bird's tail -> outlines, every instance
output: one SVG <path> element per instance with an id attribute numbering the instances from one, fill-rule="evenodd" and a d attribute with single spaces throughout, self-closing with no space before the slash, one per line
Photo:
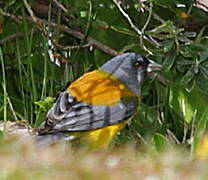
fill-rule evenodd
<path id="1" fill-rule="evenodd" d="M 70 141 L 74 139 L 74 136 L 72 135 L 67 135 L 63 133 L 52 133 L 54 134 L 39 135 L 35 137 L 35 141 L 36 141 L 38 147 L 41 147 L 48 146 L 55 143 L 59 141 L 59 142 L 62 141 Z"/>

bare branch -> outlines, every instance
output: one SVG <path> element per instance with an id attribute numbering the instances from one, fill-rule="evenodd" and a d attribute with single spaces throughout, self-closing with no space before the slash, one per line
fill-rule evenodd
<path id="1" fill-rule="evenodd" d="M 62 4 L 56 0 L 53 0 L 53 1 L 57 6 L 58 7 L 64 12 L 67 13 L 68 12 L 67 8 L 65 8 L 63 4 Z"/>
<path id="2" fill-rule="evenodd" d="M 90 45 L 95 47 L 108 54 L 115 56 L 121 53 L 117 51 L 115 51 L 115 50 L 100 42 L 89 36 L 86 39 L 86 40 Z M 74 30 L 63 25 L 59 26 L 57 24 L 53 23 L 52 23 L 49 25 L 53 28 L 55 28 L 59 27 L 61 31 L 62 31 L 71 35 L 74 37 L 75 37 L 81 40 L 86 36 L 82 33 L 76 30 Z"/>
<path id="3" fill-rule="evenodd" d="M 24 37 L 24 34 L 22 33 L 16 33 L 11 35 L 10 35 L 1 40 L 0 41 L 0 45 L 2 46 L 8 44 L 10 42 L 14 42 L 16 40 Z"/>
<path id="4" fill-rule="evenodd" d="M 28 12 L 33 20 L 33 21 L 37 23 L 36 18 L 33 12 L 33 11 L 27 1 L 28 0 L 23 0 L 23 1 Z"/>
<path id="5" fill-rule="evenodd" d="M 115 56 L 121 53 L 117 51 L 104 44 L 89 36 L 86 39 L 87 43 L 91 45 L 88 46 L 92 46 L 102 51 L 107 54 L 114 56 Z M 56 24 L 57 23 L 53 23 L 49 24 L 49 27 L 55 29 L 59 28 L 61 31 L 71 35 L 75 38 L 82 40 L 85 36 L 83 33 L 77 30 L 75 30 L 64 25 Z M 21 16 L 15 16 L 11 14 L 4 12 L 0 7 L 0 14 L 2 15 L 10 18 L 17 23 L 22 23 L 25 18 Z M 35 20 L 38 25 L 43 24 L 48 24 L 45 20 L 35 17 L 36 20 Z M 26 18 L 30 23 L 34 23 L 34 20 L 31 18 Z"/>
<path id="6" fill-rule="evenodd" d="M 129 23 L 131 27 L 138 35 L 142 35 L 142 32 L 135 26 L 130 17 L 123 9 L 121 6 L 121 1 L 119 0 L 113 0 L 113 1 L 121 13 L 127 20 Z"/>
<path id="7" fill-rule="evenodd" d="M 0 8 L 0 14 L 3 16 L 11 18 L 14 22 L 18 23 L 22 23 L 21 22 L 22 19 L 19 19 L 19 17 L 17 17 L 11 14 L 4 11 L 2 10 L 4 9 Z"/>
<path id="8" fill-rule="evenodd" d="M 116 5 L 118 9 L 121 13 L 127 20 L 131 27 L 140 37 L 140 42 L 142 48 L 151 55 L 153 55 L 153 53 L 144 46 L 143 40 L 141 40 L 142 39 L 144 38 L 145 39 L 150 41 L 147 36 L 144 35 L 144 32 L 140 31 L 134 24 L 129 15 L 125 12 L 121 6 L 121 1 L 119 0 L 113 0 L 114 4 Z M 150 16 L 148 17 L 151 17 L 151 13 Z M 150 22 L 146 23 L 148 24 Z M 150 20 L 146 20 L 148 21 Z M 146 27 L 145 28 L 146 30 Z"/>
<path id="9" fill-rule="evenodd" d="M 173 132 L 168 129 L 166 131 L 168 136 L 177 144 L 180 144 L 180 142 L 174 134 Z"/>
<path id="10" fill-rule="evenodd" d="M 164 24 L 166 21 L 163 19 L 157 14 L 153 12 L 151 12 L 154 19 L 155 19 L 161 23 Z M 150 11 L 150 8 L 147 6 L 145 5 L 143 6 L 145 10 Z M 152 11 L 152 10 L 151 9 L 151 11 Z"/>
<path id="11" fill-rule="evenodd" d="M 150 4 L 149 15 L 141 31 L 140 39 L 140 43 L 141 45 L 144 49 L 146 51 L 150 54 L 153 55 L 153 53 L 147 49 L 143 42 L 144 34 L 145 31 L 150 21 L 152 14 L 152 9 L 153 5 L 151 1 Z"/>
<path id="12" fill-rule="evenodd" d="M 88 43 L 84 45 L 78 45 L 68 46 L 64 46 L 60 44 L 56 41 L 54 39 L 50 38 L 50 40 L 52 43 L 54 45 L 60 49 L 67 51 L 68 50 L 78 49 L 83 48 L 87 48 L 91 46 L 91 45 L 92 44 Z"/>

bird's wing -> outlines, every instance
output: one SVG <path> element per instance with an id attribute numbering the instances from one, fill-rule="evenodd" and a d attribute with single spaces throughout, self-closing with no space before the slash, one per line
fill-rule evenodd
<path id="1" fill-rule="evenodd" d="M 69 90 L 67 90 L 61 93 L 60 93 L 58 98 L 48 113 L 46 121 L 43 122 L 39 129 L 39 134 L 46 134 L 54 132 L 63 132 L 67 131 L 71 132 L 80 131 L 92 130 L 119 123 L 128 119 L 136 110 L 138 104 L 138 100 L 136 97 L 128 98 L 119 101 L 117 104 L 109 106 L 99 105 L 90 105 L 92 104 L 77 101 L 75 97 L 70 94 Z"/>

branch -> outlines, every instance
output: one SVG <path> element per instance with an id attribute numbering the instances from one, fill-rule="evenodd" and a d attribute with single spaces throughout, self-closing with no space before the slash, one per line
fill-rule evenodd
<path id="1" fill-rule="evenodd" d="M 151 55 L 153 55 L 153 53 L 147 49 L 145 45 L 144 44 L 143 40 L 144 36 L 144 33 L 150 21 L 152 14 L 152 9 L 153 5 L 150 1 L 150 4 L 149 15 L 141 31 L 140 39 L 140 43 L 141 45 L 144 49 L 146 51 Z"/>
<path id="2" fill-rule="evenodd" d="M 53 1 L 57 6 L 58 7 L 64 12 L 67 13 L 68 12 L 67 8 L 65 8 L 63 4 L 62 4 L 56 0 L 53 0 Z"/>
<path id="3" fill-rule="evenodd" d="M 89 43 L 83 45 L 79 45 L 67 46 L 63 46 L 58 43 L 57 42 L 53 40 L 52 43 L 57 47 L 63 50 L 67 50 L 65 51 L 70 50 L 83 48 L 87 48 L 91 46 Z"/>
<path id="4" fill-rule="evenodd" d="M 162 24 L 164 24 L 166 21 L 159 16 L 159 15 L 153 12 L 151 12 L 154 19 L 158 21 Z M 145 5 L 143 6 L 145 10 L 150 11 L 150 10 L 153 11 L 147 6 Z"/>
<path id="5" fill-rule="evenodd" d="M 7 44 L 16 42 L 16 40 L 23 39 L 25 36 L 25 34 L 21 32 L 17 32 L 19 33 L 16 33 L 9 35 L 3 39 L 0 40 L 0 46 L 7 45 Z M 29 35 L 32 31 L 33 34 L 35 34 L 39 31 L 38 30 L 33 28 L 31 29 L 33 30 L 29 31 Z"/>
<path id="6" fill-rule="evenodd" d="M 19 23 L 17 24 L 21 23 L 22 19 L 20 19 L 17 17 L 9 13 L 3 11 L 3 10 L 0 6 L 0 14 L 3 16 L 11 18 L 14 22 Z"/>
<path id="7" fill-rule="evenodd" d="M 24 34 L 19 32 L 20 33 L 16 33 L 8 36 L 1 40 L 0 41 L 0 45 L 2 46 L 8 44 L 10 42 L 15 42 L 16 40 L 24 37 Z"/>
<path id="8" fill-rule="evenodd" d="M 142 48 L 151 55 L 153 55 L 153 53 L 144 46 L 143 40 L 141 40 L 142 39 L 144 38 L 145 39 L 150 41 L 147 36 L 144 35 L 144 32 L 139 30 L 134 24 L 129 15 L 125 12 L 121 6 L 121 1 L 119 0 L 113 0 L 114 4 L 116 5 L 118 9 L 121 13 L 127 20 L 131 27 L 140 37 L 140 42 Z M 147 23 L 145 24 L 147 24 L 149 20 L 147 20 Z M 151 13 L 150 16 L 148 17 L 151 17 Z M 145 25 L 144 27 L 146 28 Z"/>
<path id="9" fill-rule="evenodd" d="M 87 38 L 88 44 L 90 44 L 92 46 L 99 47 L 97 48 L 102 48 L 103 51 L 107 53 L 111 52 L 114 54 L 116 52 L 113 52 L 115 50 L 111 51 L 113 50 L 109 50 L 111 49 L 105 45 L 101 43 L 100 43 L 92 38 L 90 37 Z M 40 21 L 35 16 L 31 8 L 27 2 L 27 0 L 23 0 L 26 7 L 31 17 L 35 24 L 36 23 L 38 25 L 40 25 Z M 75 33 L 75 29 L 74 31 L 69 31 L 69 28 L 67 32 L 70 34 L 69 32 L 72 32 L 71 35 L 75 35 L 75 34 L 77 35 L 76 38 L 82 37 L 79 39 L 84 39 L 85 37 L 85 35 L 79 32 Z M 66 28 L 60 28 L 61 30 Z M 116 54 L 118 54 L 117 51 Z M 78 35 L 79 33 L 79 37 Z M 57 27 L 57 24 L 56 25 Z"/>
<path id="10" fill-rule="evenodd" d="M 127 20 L 131 27 L 138 35 L 142 35 L 142 32 L 135 26 L 130 17 L 123 9 L 121 6 L 121 1 L 119 0 L 113 0 L 113 1 L 121 13 Z"/>
<path id="11" fill-rule="evenodd" d="M 28 0 L 23 0 L 23 1 L 28 12 L 35 23 L 37 23 L 37 21 L 32 9 L 31 8 L 27 1 Z"/>
<path id="12" fill-rule="evenodd" d="M 86 39 L 86 40 L 90 47 L 91 46 L 92 46 L 102 51 L 107 54 L 114 56 L 115 56 L 121 53 L 117 51 L 104 44 L 89 36 Z M 71 35 L 75 38 L 82 40 L 85 36 L 82 32 L 72 29 L 64 25 L 62 25 L 54 23 L 50 23 L 49 26 L 53 29 L 57 29 L 58 27 L 61 31 Z M 8 17 L 17 23 L 23 23 L 24 17 L 22 16 L 15 16 L 9 13 L 4 12 L 0 7 L 0 14 L 6 17 Z M 49 23 L 42 19 L 40 19 L 36 17 L 35 20 L 36 21 L 35 24 L 37 23 L 38 25 L 43 24 L 47 24 Z M 26 18 L 28 22 L 33 23 L 34 23 L 34 19 L 30 18 Z"/>
<path id="13" fill-rule="evenodd" d="M 115 56 L 120 54 L 121 53 L 117 51 L 100 42 L 89 36 L 86 39 L 86 41 L 91 45 L 89 46 L 94 46 L 94 47 L 99 49 L 104 52 L 110 55 L 111 55 Z M 59 28 L 60 28 L 60 30 L 73 36 L 73 37 L 77 38 L 81 40 L 86 37 L 85 36 L 83 33 L 82 33 L 76 30 L 74 30 L 70 28 L 66 27 L 68 26 L 62 25 L 60 26 L 54 23 L 52 23 L 51 22 L 50 27 L 54 29 Z"/>

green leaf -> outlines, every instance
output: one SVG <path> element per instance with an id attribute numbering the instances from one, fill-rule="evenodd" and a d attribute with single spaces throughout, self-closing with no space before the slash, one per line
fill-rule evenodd
<path id="1" fill-rule="evenodd" d="M 196 37 L 197 33 L 196 35 L 196 32 L 187 32 L 189 31 L 185 32 L 184 31 L 183 35 L 189 38 L 193 38 Z"/>
<path id="2" fill-rule="evenodd" d="M 169 143 L 167 139 L 161 134 L 160 133 L 156 133 L 154 136 L 154 141 L 156 150 L 159 152 L 164 152 L 169 147 Z"/>
<path id="3" fill-rule="evenodd" d="M 200 119 L 205 111 L 208 104 L 204 96 L 196 87 L 191 91 L 189 92 L 184 85 L 178 84 L 172 84 L 171 88 L 170 86 L 169 105 L 173 111 L 181 117 L 185 122 L 190 123 L 195 116 L 197 121 L 199 119 Z"/>
<path id="4" fill-rule="evenodd" d="M 36 101 L 35 104 L 39 106 L 38 110 L 36 110 L 36 113 L 41 112 L 47 112 L 48 110 L 51 106 L 54 100 L 54 98 L 50 97 L 46 97 L 45 99 L 40 101 Z"/>
<path id="5" fill-rule="evenodd" d="M 193 46 L 189 45 L 184 45 L 180 47 L 180 51 L 181 55 L 187 58 L 192 58 L 196 57 L 196 51 Z"/>
<path id="6" fill-rule="evenodd" d="M 82 18 L 86 18 L 87 16 L 87 11 L 80 11 L 80 17 Z"/>
<path id="7" fill-rule="evenodd" d="M 170 107 L 173 109 L 177 109 L 180 114 L 185 120 L 185 121 L 189 123 L 192 119 L 193 114 L 193 110 L 191 106 L 183 89 L 180 89 L 176 87 L 172 87 L 172 89 L 170 91 Z"/>
<path id="8" fill-rule="evenodd" d="M 166 68 L 166 69 L 170 70 L 172 67 L 176 59 L 177 55 L 177 53 L 173 52 L 172 52 L 168 54 L 165 58 L 163 63 Z"/>
<path id="9" fill-rule="evenodd" d="M 116 26 L 110 26 L 111 29 L 117 32 L 131 36 L 136 37 L 137 37 L 136 33 L 135 33 L 130 30 L 129 29 Z"/>
<path id="10" fill-rule="evenodd" d="M 172 39 L 170 40 L 168 40 L 160 44 L 163 46 L 163 52 L 166 53 L 170 51 L 174 46 L 175 41 Z M 177 54 L 175 53 L 174 53 L 175 55 Z"/>
<path id="11" fill-rule="evenodd" d="M 208 25 L 207 25 L 203 27 L 198 34 L 195 40 L 195 43 L 200 43 L 201 40 L 204 32 L 208 26 Z"/>
<path id="12" fill-rule="evenodd" d="M 207 107 L 204 112 L 201 116 L 201 117 L 198 122 L 196 126 L 196 129 L 194 137 L 194 141 L 192 145 L 192 152 L 195 152 L 198 144 L 200 140 L 204 134 L 207 126 L 208 120 L 208 107 Z"/>
<path id="13" fill-rule="evenodd" d="M 167 21 L 167 22 L 163 24 L 158 26 L 153 30 L 150 32 L 147 33 L 152 34 L 156 34 L 165 33 L 169 33 L 171 34 L 167 37 L 173 37 L 173 35 L 176 35 L 182 32 L 183 31 L 185 30 L 182 28 L 178 28 L 174 25 L 172 21 Z"/>
<path id="14" fill-rule="evenodd" d="M 179 41 L 180 41 L 184 43 L 190 43 L 191 40 L 186 36 L 185 35 L 181 35 L 180 37 L 179 35 Z"/>

